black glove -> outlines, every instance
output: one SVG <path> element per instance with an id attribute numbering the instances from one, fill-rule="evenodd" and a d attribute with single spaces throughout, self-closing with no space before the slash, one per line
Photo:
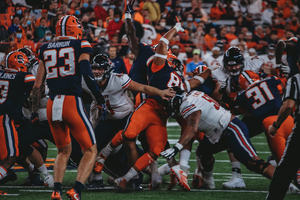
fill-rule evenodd
<path id="1" fill-rule="evenodd" d="M 135 1 L 136 0 L 129 0 L 127 3 L 126 7 L 125 8 L 125 13 L 128 13 L 133 14 L 134 12 L 133 5 Z"/>

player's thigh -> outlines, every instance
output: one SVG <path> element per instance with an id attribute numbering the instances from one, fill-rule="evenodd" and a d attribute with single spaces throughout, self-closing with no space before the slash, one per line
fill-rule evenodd
<path id="1" fill-rule="evenodd" d="M 147 142 L 149 146 L 149 150 L 158 156 L 159 156 L 160 152 L 163 151 L 167 142 L 167 132 L 166 127 L 157 125 L 151 125 L 147 128 L 146 133 Z"/>
<path id="2" fill-rule="evenodd" d="M 260 126 L 261 122 L 262 121 L 252 116 L 245 116 L 247 117 L 243 117 L 242 122 L 247 126 L 249 134 L 249 138 L 251 138 L 257 135 L 258 135 L 264 131 L 262 127 Z"/>
<path id="3" fill-rule="evenodd" d="M 9 115 L 1 115 L 0 118 L 0 160 L 2 160 L 6 158 L 11 156 L 15 156 L 17 157 L 19 156 L 18 139 L 18 135 L 16 129 L 15 129 L 13 120 L 12 120 L 7 116 Z"/>
<path id="4" fill-rule="evenodd" d="M 96 142 L 94 131 L 91 122 L 90 122 L 86 112 L 85 112 L 83 103 L 81 99 L 81 98 L 73 96 L 65 96 L 63 111 L 63 119 L 66 124 L 70 130 L 70 132 L 78 142 L 80 145 L 82 149 L 87 149 L 93 146 Z"/>
<path id="5" fill-rule="evenodd" d="M 65 122 L 52 121 L 52 111 L 53 101 L 50 99 L 49 98 L 47 105 L 47 117 L 51 132 L 53 136 L 53 138 L 57 147 L 59 148 L 63 147 L 67 145 L 71 142 L 70 134 L 69 133 L 69 129 L 66 124 Z"/>
<path id="6" fill-rule="evenodd" d="M 197 141 L 199 141 L 199 144 L 196 151 L 197 151 L 197 155 L 202 156 L 203 156 L 207 157 L 220 152 L 227 149 L 228 147 L 228 142 L 226 137 L 220 139 L 217 143 L 214 143 L 210 142 L 208 138 L 204 135 L 202 139 Z"/>

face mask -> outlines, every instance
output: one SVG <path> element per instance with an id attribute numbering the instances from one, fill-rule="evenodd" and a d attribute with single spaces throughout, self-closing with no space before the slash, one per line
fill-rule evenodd
<path id="1" fill-rule="evenodd" d="M 27 35 L 26 36 L 27 40 L 30 40 L 32 36 L 29 34 Z"/>
<path id="2" fill-rule="evenodd" d="M 198 18 L 199 19 L 195 19 L 196 23 L 198 23 L 202 20 Z"/>
<path id="3" fill-rule="evenodd" d="M 115 9 L 115 5 L 110 5 L 111 10 L 112 9 Z"/>
<path id="4" fill-rule="evenodd" d="M 187 18 L 187 21 L 193 21 L 193 18 Z"/>
<path id="5" fill-rule="evenodd" d="M 270 12 L 272 12 L 272 9 L 266 9 Z"/>
<path id="6" fill-rule="evenodd" d="M 166 7 L 167 11 L 170 11 L 172 9 L 170 7 Z"/>
<path id="7" fill-rule="evenodd" d="M 48 41 L 52 40 L 51 39 L 51 36 L 46 36 L 45 40 L 46 39 Z"/>
<path id="8" fill-rule="evenodd" d="M 22 27 L 27 27 L 27 24 L 23 25 L 25 24 L 22 24 Z"/>
<path id="9" fill-rule="evenodd" d="M 102 3 L 98 2 L 98 4 L 97 2 L 98 6 L 102 6 Z"/>
<path id="10" fill-rule="evenodd" d="M 85 2 L 83 5 L 84 8 L 87 8 L 88 6 L 87 2 L 86 4 Z"/>
<path id="11" fill-rule="evenodd" d="M 119 22 L 119 18 L 115 18 L 114 20 L 117 24 Z"/>
<path id="12" fill-rule="evenodd" d="M 76 10 L 75 13 L 75 15 L 80 15 L 80 11 L 78 10 Z"/>
<path id="13" fill-rule="evenodd" d="M 22 13 L 22 10 L 18 10 L 16 13 L 19 15 L 23 14 Z"/>
<path id="14" fill-rule="evenodd" d="M 19 27 L 19 25 L 14 24 L 15 27 Z"/>
<path id="15" fill-rule="evenodd" d="M 27 25 L 31 25 L 31 21 L 27 21 Z"/>
<path id="16" fill-rule="evenodd" d="M 17 38 L 20 38 L 18 39 L 22 38 L 22 33 L 17 33 L 16 37 L 17 35 Z"/>
<path id="17" fill-rule="evenodd" d="M 150 22 L 151 21 L 147 19 L 145 20 L 144 21 L 145 24 L 149 24 Z"/>
<path id="18" fill-rule="evenodd" d="M 273 56 L 276 54 L 274 53 L 268 53 L 268 55 Z"/>
<path id="19" fill-rule="evenodd" d="M 160 26 L 163 27 L 165 27 L 166 26 L 166 22 L 160 22 Z"/>
<path id="20" fill-rule="evenodd" d="M 297 21 L 292 21 L 292 24 L 295 25 L 297 24 Z"/>
<path id="21" fill-rule="evenodd" d="M 216 22 L 212 22 L 212 25 L 216 26 L 218 24 Z"/>

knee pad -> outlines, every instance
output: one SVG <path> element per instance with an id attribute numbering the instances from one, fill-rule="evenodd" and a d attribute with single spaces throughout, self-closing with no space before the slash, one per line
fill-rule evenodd
<path id="1" fill-rule="evenodd" d="M 256 160 L 252 159 L 254 160 L 248 161 L 248 163 L 246 167 L 251 171 L 261 174 L 265 173 L 264 172 L 270 164 L 271 163 L 268 163 L 261 159 L 260 160 Z"/>
<path id="2" fill-rule="evenodd" d="M 134 132 L 130 131 L 125 131 L 123 135 L 125 140 L 134 141 L 137 136 Z"/>

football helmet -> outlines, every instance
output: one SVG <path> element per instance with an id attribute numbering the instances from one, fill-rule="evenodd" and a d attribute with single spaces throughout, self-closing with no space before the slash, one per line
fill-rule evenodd
<path id="1" fill-rule="evenodd" d="M 182 95 L 176 94 L 175 96 L 171 98 L 165 103 L 165 107 L 167 112 L 170 117 L 175 117 L 180 115 L 180 107 L 183 101 L 184 96 Z"/>
<path id="2" fill-rule="evenodd" d="M 7 71 L 16 72 L 27 72 L 27 67 L 29 67 L 29 61 L 27 57 L 24 53 L 17 51 L 11 51 L 6 57 L 5 62 L 5 66 Z"/>
<path id="3" fill-rule="evenodd" d="M 58 38 L 59 39 L 82 39 L 82 33 L 83 29 L 81 24 L 78 19 L 75 16 L 71 15 L 68 15 L 64 16 L 57 22 L 56 27 L 56 35 Z"/>
<path id="4" fill-rule="evenodd" d="M 240 87 L 243 90 L 245 90 L 251 85 L 257 81 L 259 81 L 260 80 L 259 75 L 254 72 L 249 70 L 246 70 L 242 72 L 239 76 L 239 81 L 238 79 Z"/>
<path id="5" fill-rule="evenodd" d="M 243 55 L 241 51 L 238 47 L 233 46 L 229 48 L 224 55 L 223 59 L 223 63 L 226 71 L 229 75 L 234 76 L 236 76 L 240 74 L 244 67 L 244 59 Z"/>
<path id="6" fill-rule="evenodd" d="M 205 65 L 200 65 L 196 67 L 193 72 L 193 75 L 196 75 L 203 72 L 209 68 Z"/>
<path id="7" fill-rule="evenodd" d="M 170 52 L 169 52 L 167 56 L 167 61 L 170 67 L 172 67 L 177 74 L 181 77 L 183 77 L 183 66 L 181 62 L 175 55 Z"/>
<path id="8" fill-rule="evenodd" d="M 38 64 L 39 61 L 37 60 L 33 52 L 28 48 L 23 47 L 23 48 L 18 49 L 17 51 L 24 53 L 27 57 L 29 61 L 29 65 L 28 69 L 29 71 L 31 67 L 32 68 L 34 65 Z"/>
<path id="9" fill-rule="evenodd" d="M 101 81 L 109 78 L 111 74 L 113 71 L 113 64 L 110 59 L 109 59 L 107 55 L 103 54 L 98 54 L 93 58 L 91 68 L 94 69 L 104 69 L 104 73 L 102 75 L 96 74 L 94 72 L 95 80 L 97 81 Z"/>

